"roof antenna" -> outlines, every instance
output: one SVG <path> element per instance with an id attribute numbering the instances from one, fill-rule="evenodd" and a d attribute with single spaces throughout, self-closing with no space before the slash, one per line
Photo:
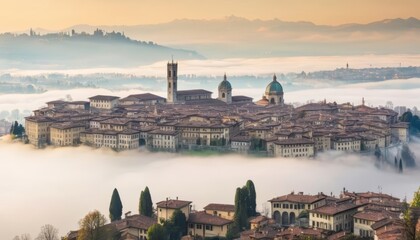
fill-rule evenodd
<path id="1" fill-rule="evenodd" d="M 172 64 L 173 62 L 173 54 L 171 55 L 172 57 Z"/>

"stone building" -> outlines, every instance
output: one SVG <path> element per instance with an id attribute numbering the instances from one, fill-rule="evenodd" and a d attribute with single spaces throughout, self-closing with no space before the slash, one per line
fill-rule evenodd
<path id="1" fill-rule="evenodd" d="M 232 103 L 232 87 L 229 81 L 227 81 L 227 78 L 225 73 L 223 81 L 219 84 L 218 89 L 218 99 L 227 103 L 228 104 Z"/>

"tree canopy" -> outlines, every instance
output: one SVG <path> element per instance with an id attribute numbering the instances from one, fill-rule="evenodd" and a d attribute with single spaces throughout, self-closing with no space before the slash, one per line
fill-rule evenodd
<path id="1" fill-rule="evenodd" d="M 58 229 L 53 226 L 49 224 L 47 224 L 41 227 L 41 231 L 36 239 L 37 240 L 59 240 L 58 231 Z"/>
<path id="2" fill-rule="evenodd" d="M 171 220 L 165 221 L 163 225 L 165 229 L 166 234 L 169 235 L 169 240 L 180 240 L 183 236 L 187 234 L 187 220 L 185 215 L 181 210 L 177 209 L 173 213 L 170 219 Z"/>
<path id="3" fill-rule="evenodd" d="M 141 191 L 139 203 L 139 213 L 146 216 L 151 217 L 153 216 L 153 204 L 150 192 L 148 187 L 146 186 L 147 187 L 143 190 L 145 191 Z"/>
<path id="4" fill-rule="evenodd" d="M 250 180 L 249 179 L 246 183 L 246 185 L 248 196 L 248 217 L 255 216 L 256 214 L 256 193 L 254 183 Z"/>
<path id="5" fill-rule="evenodd" d="M 115 188 L 112 195 L 109 210 L 109 215 L 111 222 L 118 220 L 121 220 L 122 214 L 122 210 L 123 208 L 121 200 L 117 189 Z"/>
<path id="6" fill-rule="evenodd" d="M 420 186 L 417 191 L 414 194 L 413 200 L 412 201 L 410 205 L 412 207 L 419 207 L 420 209 Z"/>
<path id="7" fill-rule="evenodd" d="M 79 221 L 79 226 L 80 230 L 79 231 L 77 240 L 99 240 L 106 239 L 105 234 L 106 236 L 106 232 L 103 227 L 107 222 L 105 216 L 95 209 L 94 211 L 90 212 L 83 218 Z"/>
<path id="8" fill-rule="evenodd" d="M 15 120 L 14 124 L 11 125 L 10 134 L 11 135 L 17 137 L 22 137 L 25 132 L 25 128 L 20 124 L 16 121 Z"/>
<path id="9" fill-rule="evenodd" d="M 147 239 L 150 240 L 161 240 L 166 239 L 166 233 L 165 229 L 162 225 L 158 224 L 154 224 L 148 229 L 147 234 Z"/>

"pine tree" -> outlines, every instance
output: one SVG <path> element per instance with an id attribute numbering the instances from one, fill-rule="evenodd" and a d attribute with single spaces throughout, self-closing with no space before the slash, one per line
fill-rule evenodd
<path id="1" fill-rule="evenodd" d="M 153 204 L 150 192 L 148 187 L 146 186 L 145 190 L 141 192 L 140 196 L 139 209 L 139 213 L 142 215 L 149 216 L 147 217 L 152 217 L 153 213 Z"/>
<path id="2" fill-rule="evenodd" d="M 402 173 L 403 171 L 403 167 L 402 160 L 400 157 L 399 166 L 399 172 Z"/>
<path id="3" fill-rule="evenodd" d="M 121 220 L 123 206 L 117 189 L 115 188 L 112 195 L 109 209 L 110 215 L 109 215 L 111 222 L 118 220 Z"/>
<path id="4" fill-rule="evenodd" d="M 256 193 L 254 183 L 250 180 L 248 180 L 246 184 L 246 185 L 248 192 L 248 217 L 255 216 L 256 216 Z"/>

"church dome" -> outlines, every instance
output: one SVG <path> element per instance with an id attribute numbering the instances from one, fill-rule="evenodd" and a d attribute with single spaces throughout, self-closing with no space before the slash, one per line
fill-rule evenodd
<path id="1" fill-rule="evenodd" d="M 219 90 L 224 90 L 231 91 L 232 89 L 232 87 L 229 81 L 227 81 L 227 78 L 225 73 L 224 78 L 224 80 L 219 84 L 218 89 Z"/>
<path id="2" fill-rule="evenodd" d="M 267 85 L 265 93 L 267 95 L 279 95 L 283 94 L 283 90 L 282 86 L 277 80 L 277 78 L 275 74 L 273 77 L 273 81 L 269 84 Z"/>

